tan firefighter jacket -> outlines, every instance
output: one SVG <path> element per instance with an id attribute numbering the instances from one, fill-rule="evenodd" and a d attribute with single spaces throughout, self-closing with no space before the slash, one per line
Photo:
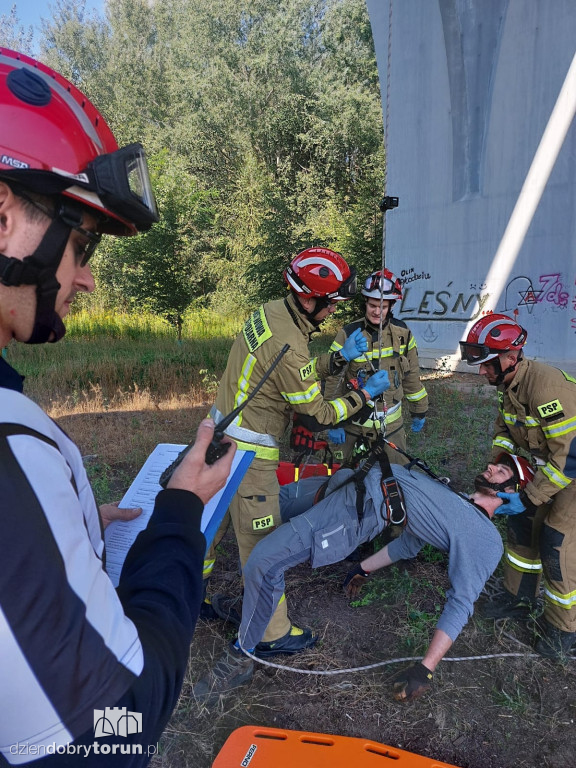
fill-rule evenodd
<path id="1" fill-rule="evenodd" d="M 524 359 L 519 364 L 511 384 L 498 386 L 499 413 L 496 421 L 493 442 L 493 458 L 503 451 L 515 453 L 518 447 L 530 453 L 538 466 L 534 479 L 526 488 L 527 495 L 536 506 L 546 503 L 559 491 L 567 487 L 576 477 L 576 380 L 561 370 L 542 363 Z"/>
<path id="2" fill-rule="evenodd" d="M 335 397 L 347 391 L 347 383 L 360 376 L 364 383 L 373 372 L 370 363 L 377 369 L 389 371 L 390 389 L 384 393 L 386 408 L 385 413 L 381 398 L 377 400 L 375 410 L 371 402 L 344 425 L 348 432 L 360 434 L 380 429 L 382 419 L 384 418 L 387 432 L 396 431 L 402 424 L 402 398 L 407 397 L 411 415 L 424 416 L 428 409 L 428 395 L 420 380 L 420 372 L 416 342 L 405 322 L 392 318 L 382 328 L 382 346 L 378 344 L 379 329 L 373 326 L 364 318 L 353 322 L 340 329 L 329 351 L 340 350 L 349 336 L 360 327 L 369 344 L 367 354 L 351 361 L 341 373 L 331 377 L 326 382 L 325 397 Z"/>
<path id="3" fill-rule="evenodd" d="M 318 380 L 335 372 L 334 355 L 327 353 L 311 360 L 309 356 L 308 345 L 310 334 L 318 329 L 297 310 L 294 299 L 292 295 L 286 298 L 270 302 L 254 311 L 233 344 L 211 415 L 217 422 L 245 400 L 286 344 L 291 347 L 261 389 L 236 418 L 226 431 L 242 448 L 256 451 L 256 459 L 279 461 L 279 442 L 288 425 L 292 411 L 311 417 L 319 424 L 318 429 L 326 428 L 346 419 L 361 409 L 367 403 L 364 393 L 350 392 L 330 400 L 323 399 Z"/>

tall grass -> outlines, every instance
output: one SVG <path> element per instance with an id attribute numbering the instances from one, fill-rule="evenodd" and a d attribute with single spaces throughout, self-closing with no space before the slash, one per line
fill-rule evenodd
<path id="1" fill-rule="evenodd" d="M 188 315 L 185 321 L 182 341 L 178 342 L 174 328 L 161 319 L 144 313 L 140 315 L 116 314 L 106 312 L 92 313 L 82 311 L 67 320 L 67 335 L 56 345 L 10 345 L 5 352 L 7 360 L 26 377 L 26 393 L 45 407 L 51 408 L 56 404 L 65 402 L 72 406 L 84 404 L 92 398 L 101 406 L 114 407 L 139 392 L 147 391 L 155 401 L 184 397 L 192 402 L 206 399 L 207 372 L 219 378 L 225 367 L 230 348 L 241 322 L 238 318 L 222 318 L 204 311 Z"/>

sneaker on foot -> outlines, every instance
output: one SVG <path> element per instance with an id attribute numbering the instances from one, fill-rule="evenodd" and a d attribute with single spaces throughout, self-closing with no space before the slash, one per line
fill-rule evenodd
<path id="1" fill-rule="evenodd" d="M 310 628 L 302 629 L 292 625 L 289 632 L 279 639 L 272 641 L 258 643 L 253 654 L 261 658 L 269 658 L 274 656 L 283 654 L 290 655 L 298 653 L 315 645 L 318 639 L 318 635 L 314 634 Z"/>
<path id="2" fill-rule="evenodd" d="M 232 624 L 238 629 L 241 623 L 242 601 L 242 597 L 236 597 L 222 593 L 216 593 L 211 598 L 211 605 L 217 617 Z"/>
<path id="3" fill-rule="evenodd" d="M 504 591 L 493 599 L 481 603 L 478 609 L 478 613 L 482 618 L 491 619 L 496 619 L 507 618 L 520 621 L 527 621 L 537 606 L 536 600 L 528 598 L 520 598 L 506 591 Z"/>
<path id="4" fill-rule="evenodd" d="M 200 680 L 193 688 L 193 694 L 197 701 L 209 705 L 216 702 L 220 696 L 250 681 L 254 671 L 254 662 L 239 649 L 238 650 L 232 642 L 207 675 Z"/>

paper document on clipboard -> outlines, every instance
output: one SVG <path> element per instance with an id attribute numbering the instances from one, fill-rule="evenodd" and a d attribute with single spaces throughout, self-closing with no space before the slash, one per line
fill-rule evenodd
<path id="1" fill-rule="evenodd" d="M 149 456 L 119 504 L 120 508 L 133 507 L 141 507 L 143 511 L 139 517 L 130 521 L 114 521 L 105 529 L 106 570 L 114 586 L 118 585 L 123 564 L 127 553 L 139 533 L 145 529 L 152 514 L 156 497 L 162 489 L 159 483 L 160 475 L 187 445 L 160 443 Z M 204 507 L 201 524 L 201 529 L 205 536 L 208 547 L 213 539 L 223 519 L 231 500 L 255 455 L 252 451 L 236 450 L 230 473 L 226 484 Z"/>

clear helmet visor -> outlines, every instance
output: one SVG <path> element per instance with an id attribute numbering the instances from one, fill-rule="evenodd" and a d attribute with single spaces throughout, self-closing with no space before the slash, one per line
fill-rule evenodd
<path id="1" fill-rule="evenodd" d="M 110 213 L 130 223 L 139 231 L 147 231 L 159 218 L 156 202 L 149 175 L 145 152 L 141 144 L 135 143 L 108 154 L 97 157 L 90 165 L 89 169 L 94 190 Z"/>

